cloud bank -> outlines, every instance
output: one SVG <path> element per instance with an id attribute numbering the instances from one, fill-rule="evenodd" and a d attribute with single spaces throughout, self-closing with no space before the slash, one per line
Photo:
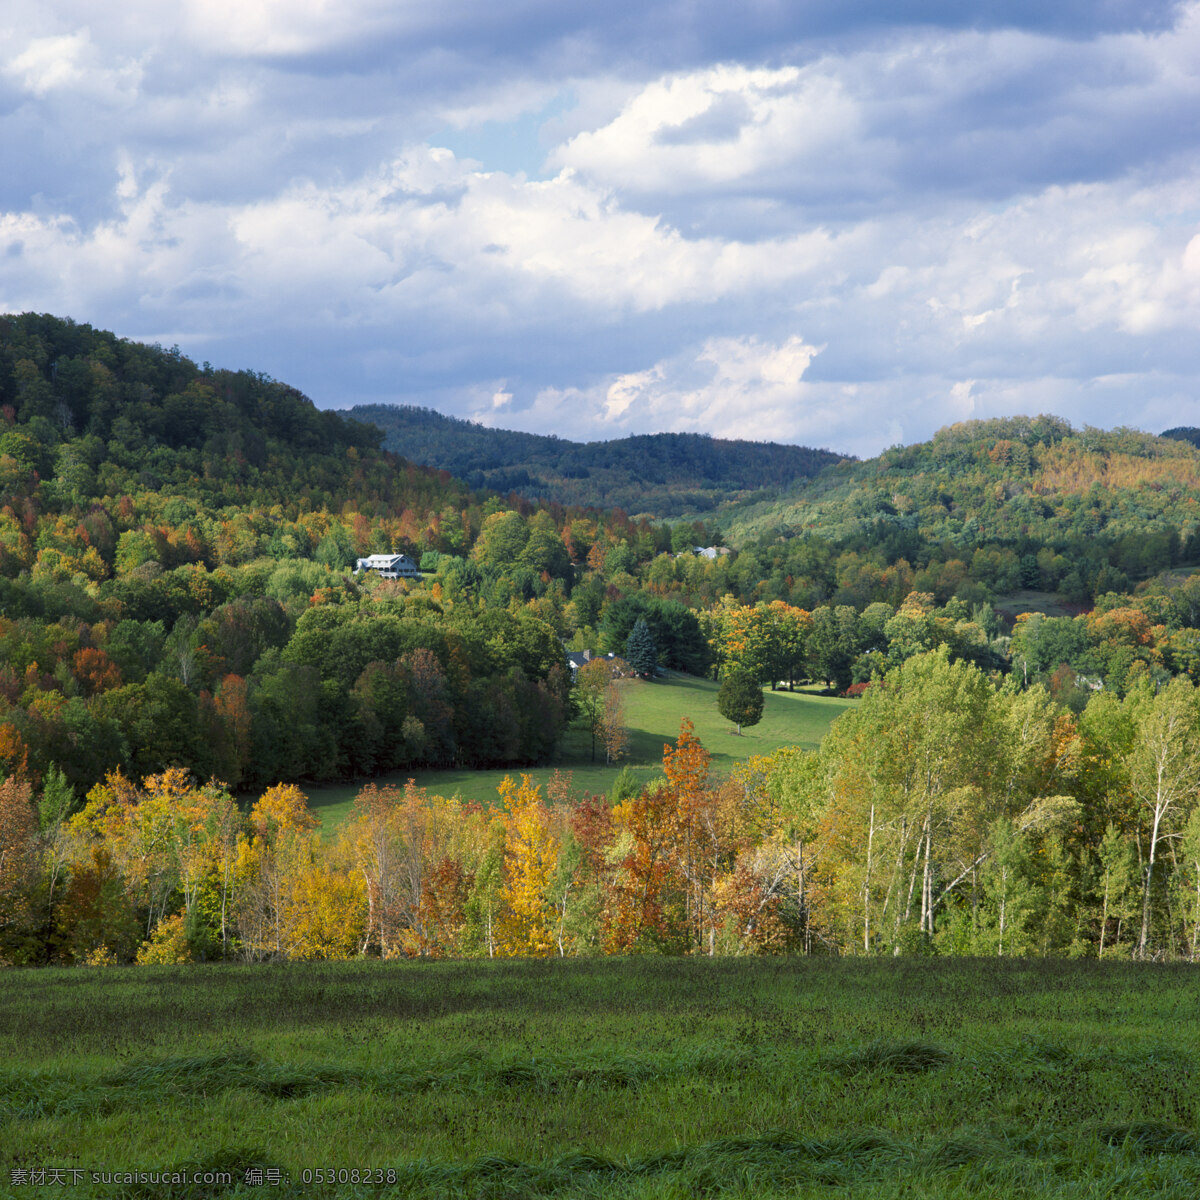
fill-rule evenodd
<path id="1" fill-rule="evenodd" d="M 843 3 L 607 5 L 601 10 L 542 3 L 399 6 L 375 0 L 157 4 L 136 0 L 98 22 L 93 5 L 54 1 L 0 19 L 0 148 L 19 169 L 0 173 L 0 311 L 53 311 L 225 366 L 261 369 L 299 386 L 324 408 L 371 401 L 420 403 L 494 424 L 588 439 L 668 429 L 801 442 L 862 454 L 925 437 L 950 420 L 1051 410 L 1079 424 L 1200 425 L 1200 3 L 996 3 L 983 19 L 960 5 Z"/>

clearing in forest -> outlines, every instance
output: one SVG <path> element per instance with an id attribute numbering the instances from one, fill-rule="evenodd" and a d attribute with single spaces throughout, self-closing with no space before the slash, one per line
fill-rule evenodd
<path id="1" fill-rule="evenodd" d="M 692 720 L 696 734 L 712 756 L 711 770 L 721 775 L 751 755 L 768 754 L 783 746 L 796 745 L 816 749 L 836 717 L 855 702 L 803 692 L 765 692 L 764 716 L 758 725 L 744 729 L 742 735 L 717 712 L 718 683 L 672 671 L 653 681 L 631 680 L 620 682 L 630 739 L 626 755 L 617 764 L 605 765 L 603 747 L 598 745 L 596 760 L 592 761 L 590 736 L 577 726 L 570 729 L 553 763 L 526 771 L 544 792 L 555 771 L 570 772 L 573 792 L 609 793 L 620 769 L 628 765 L 642 782 L 661 772 L 663 744 L 676 742 L 683 718 Z M 498 785 L 506 775 L 520 776 L 522 769 L 414 771 L 411 777 L 432 793 L 495 804 Z M 311 807 L 318 812 L 326 829 L 335 826 L 348 812 L 362 783 L 305 787 Z M 402 786 L 410 772 L 375 779 L 375 783 Z"/>

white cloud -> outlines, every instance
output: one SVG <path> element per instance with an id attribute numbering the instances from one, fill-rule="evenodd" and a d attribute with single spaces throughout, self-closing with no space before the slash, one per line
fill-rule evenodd
<path id="1" fill-rule="evenodd" d="M 634 96 L 612 122 L 598 130 L 580 133 L 551 155 L 551 164 L 583 170 L 616 186 L 640 192 L 685 192 L 747 179 L 762 171 L 766 165 L 825 155 L 834 147 L 854 140 L 859 115 L 838 81 L 820 67 L 767 70 L 723 65 L 657 81 Z"/>
<path id="2" fill-rule="evenodd" d="M 6 73 L 18 80 L 24 88 L 35 95 L 40 96 L 55 88 L 75 84 L 85 77 L 78 60 L 88 40 L 84 34 L 75 34 L 70 36 L 39 38 L 30 43 L 23 52 L 14 57 L 6 68 Z"/>
<path id="3" fill-rule="evenodd" d="M 571 411 L 573 428 L 601 429 L 606 437 L 646 429 L 705 432 L 724 437 L 792 440 L 807 421 L 803 376 L 819 350 L 795 334 L 778 344 L 764 343 L 752 336 L 714 338 L 643 370 L 624 373 L 586 389 L 545 389 L 537 396 L 533 409 L 523 414 L 524 421 L 564 409 Z"/>
<path id="4" fill-rule="evenodd" d="M 648 392 L 661 386 L 665 378 L 663 368 L 659 365 L 644 371 L 622 374 L 604 389 L 604 399 L 601 411 L 604 421 L 616 421 L 624 417 L 632 405 Z M 553 392 L 548 392 L 543 395 L 550 396 Z"/>
<path id="5" fill-rule="evenodd" d="M 500 423 L 591 437 L 665 427 L 809 441 L 866 452 L 970 414 L 1048 409 L 1098 423 L 1200 423 L 1193 398 L 1200 379 L 1200 128 L 1200 3 L 1184 5 L 1165 23 L 1159 5 L 1055 5 L 1022 26 L 1013 14 L 977 28 L 896 25 L 884 5 L 816 6 L 807 15 L 830 35 L 810 44 L 784 5 L 733 11 L 705 0 L 679 13 L 622 3 L 587 11 L 531 0 L 500 8 L 456 0 L 440 6 L 319 0 L 163 4 L 132 0 L 99 20 L 83 0 L 15 7 L 0 38 L 0 157 L 19 168 L 0 174 L 0 308 L 59 312 L 137 337 L 167 331 L 188 351 L 290 380 L 330 407 L 367 399 L 425 402 Z M 435 144 L 442 134 L 464 157 Z"/>
<path id="6" fill-rule="evenodd" d="M 194 0 L 189 0 L 182 6 L 184 27 L 191 39 L 212 51 L 251 56 L 297 56 L 349 42 L 358 43 L 373 35 L 378 36 L 410 23 L 418 6 L 411 4 L 389 4 L 376 0 Z"/>
<path id="7" fill-rule="evenodd" d="M 126 103 L 135 98 L 143 74 L 139 62 L 126 60 L 110 65 L 104 63 L 101 51 L 93 44 L 89 30 L 81 29 L 68 34 L 34 37 L 25 42 L 24 47 L 3 62 L 2 70 L 12 83 L 34 98 L 43 99 L 56 93 L 69 93 L 76 97 L 93 101 Z"/>
<path id="8" fill-rule="evenodd" d="M 1118 32 L 1082 44 L 1019 30 L 914 31 L 796 65 L 768 69 L 721 63 L 665 75 L 637 89 L 603 126 L 578 132 L 550 155 L 552 165 L 571 168 L 673 212 L 694 213 L 705 197 L 704 220 L 725 206 L 735 222 L 748 194 L 821 214 L 822 220 L 858 219 L 865 211 L 891 211 L 968 195 L 990 198 L 1040 191 L 1050 184 L 1118 177 L 1156 158 L 1197 150 L 1194 113 L 1200 100 L 1200 5 L 1183 7 L 1178 25 L 1168 32 Z"/>

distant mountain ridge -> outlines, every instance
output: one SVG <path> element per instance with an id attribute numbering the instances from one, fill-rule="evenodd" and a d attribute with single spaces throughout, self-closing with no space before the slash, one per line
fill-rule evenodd
<path id="1" fill-rule="evenodd" d="M 720 439 L 701 434 L 667 433 L 634 436 L 603 442 L 579 443 L 557 437 L 490 428 L 413 405 L 359 405 L 346 412 L 354 420 L 373 424 L 383 431 L 384 447 L 417 464 L 443 469 L 475 488 L 484 488 L 573 505 L 622 508 L 629 512 L 668 516 L 711 511 L 724 501 L 780 490 L 850 457 L 825 450 L 782 444 Z"/>

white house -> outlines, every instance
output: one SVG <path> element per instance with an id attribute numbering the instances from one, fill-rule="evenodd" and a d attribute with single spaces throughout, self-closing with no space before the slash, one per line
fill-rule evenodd
<path id="1" fill-rule="evenodd" d="M 611 663 L 619 657 L 614 653 L 610 653 L 600 656 L 594 655 L 590 649 L 581 651 L 570 651 L 566 653 L 567 662 L 571 672 L 572 680 L 576 677 L 578 670 L 587 663 L 597 659 Z"/>
<path id="2" fill-rule="evenodd" d="M 355 574 L 365 571 L 376 571 L 381 578 L 391 579 L 404 578 L 421 578 L 421 573 L 416 563 L 405 554 L 375 554 L 356 560 Z"/>

